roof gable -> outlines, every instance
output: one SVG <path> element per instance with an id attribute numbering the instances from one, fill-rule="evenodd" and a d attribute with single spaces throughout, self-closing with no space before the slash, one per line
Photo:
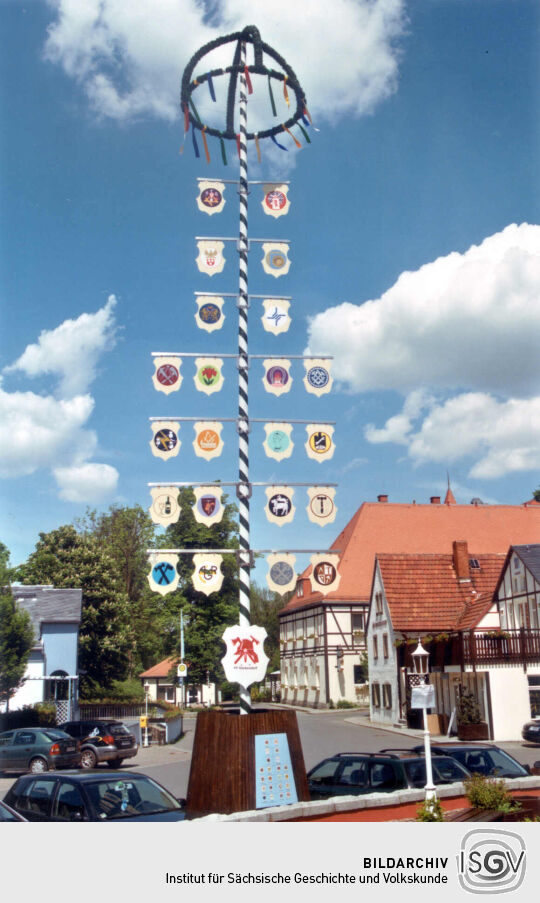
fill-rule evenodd
<path id="1" fill-rule="evenodd" d="M 280 614 L 315 604 L 338 602 L 369 602 L 375 556 L 380 553 L 411 554 L 421 553 L 442 554 L 447 552 L 454 540 L 466 540 L 470 549 L 475 549 L 475 556 L 490 553 L 505 554 L 511 544 L 540 542 L 540 505 L 480 505 L 432 504 L 423 505 L 381 502 L 367 502 L 362 504 L 344 529 L 332 544 L 331 549 L 339 549 L 341 582 L 338 590 L 323 597 L 321 593 L 308 591 L 299 598 L 295 592 Z M 309 566 L 300 577 L 307 578 L 312 570 Z"/>
<path id="2" fill-rule="evenodd" d="M 459 581 L 456 575 L 451 554 L 421 554 L 415 555 L 393 554 L 380 554 L 377 558 L 387 604 L 394 629 L 406 632 L 469 629 L 475 626 L 493 604 L 493 592 L 505 559 L 505 554 L 491 554 L 471 553 L 481 566 L 470 570 L 471 578 L 467 581 Z"/>
<path id="3" fill-rule="evenodd" d="M 46 623 L 72 623 L 79 624 L 81 619 L 82 595 L 82 589 L 58 589 L 51 586 L 37 585 L 11 585 L 11 591 L 14 599 L 20 608 L 28 612 L 30 616 L 36 639 L 41 637 L 41 624 Z"/>

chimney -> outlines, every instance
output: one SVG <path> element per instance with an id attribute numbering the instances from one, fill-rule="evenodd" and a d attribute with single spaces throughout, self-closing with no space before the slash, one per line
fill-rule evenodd
<path id="1" fill-rule="evenodd" d="M 462 540 L 460 541 L 453 541 L 453 564 L 458 582 L 470 581 L 469 559 L 468 546 L 467 541 Z"/>
<path id="2" fill-rule="evenodd" d="M 377 496 L 377 499 L 379 503 L 387 503 L 388 501 L 388 495 L 384 494 L 381 494 Z"/>
<path id="3" fill-rule="evenodd" d="M 440 496 L 431 496 L 430 499 L 430 503 L 436 505 L 440 504 L 441 502 Z"/>

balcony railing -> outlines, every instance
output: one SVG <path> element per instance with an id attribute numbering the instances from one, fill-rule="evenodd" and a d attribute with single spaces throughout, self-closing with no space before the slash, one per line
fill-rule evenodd
<path id="1" fill-rule="evenodd" d="M 422 643 L 429 652 L 431 668 L 456 665 L 505 664 L 540 664 L 540 629 L 521 629 L 504 631 L 479 631 L 449 635 L 447 639 L 431 642 L 422 636 Z M 399 664 L 410 669 L 412 665 L 411 656 L 417 641 L 412 645 L 399 646 Z"/>

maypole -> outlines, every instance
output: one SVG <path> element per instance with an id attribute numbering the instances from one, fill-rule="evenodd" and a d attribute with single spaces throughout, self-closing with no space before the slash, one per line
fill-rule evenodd
<path id="1" fill-rule="evenodd" d="M 238 307 L 239 314 L 238 335 L 238 422 L 239 448 L 239 479 L 238 490 L 239 514 L 239 540 L 241 552 L 239 563 L 239 625 L 244 626 L 250 625 L 250 571 L 251 561 L 250 538 L 249 429 L 249 398 L 248 391 L 249 369 L 248 344 L 248 192 L 247 123 L 246 42 L 239 41 L 240 53 L 239 132 L 239 241 L 238 245 L 239 265 L 239 284 Z M 249 688 L 240 686 L 240 708 L 243 713 L 251 712 L 251 700 Z"/>
<path id="2" fill-rule="evenodd" d="M 150 511 L 153 521 L 166 526 L 179 520 L 178 489 L 182 486 L 192 486 L 196 500 L 193 510 L 196 521 L 210 526 L 222 517 L 222 487 L 235 485 L 239 512 L 238 549 L 170 549 L 148 550 L 152 567 L 148 579 L 153 590 L 165 594 L 179 587 L 178 556 L 191 555 L 195 568 L 192 577 L 193 588 L 207 596 L 220 592 L 223 576 L 221 569 L 222 555 L 233 552 L 237 556 L 239 603 L 238 625 L 226 629 L 222 637 L 228 652 L 221 661 L 228 680 L 239 684 L 239 719 L 220 711 L 201 712 L 197 719 L 187 800 L 189 815 L 238 811 L 310 799 L 295 712 L 252 710 L 249 686 L 265 677 L 268 660 L 263 647 L 267 630 L 250 623 L 251 570 L 254 552 L 269 554 L 267 581 L 270 589 L 283 595 L 296 587 L 295 552 L 312 554 L 312 586 L 324 595 L 338 587 L 338 550 L 300 549 L 294 550 L 252 549 L 250 535 L 250 505 L 253 487 L 266 487 L 266 519 L 278 525 L 292 522 L 296 509 L 293 503 L 294 486 L 307 486 L 309 520 L 322 526 L 335 520 L 334 484 L 252 482 L 250 475 L 249 446 L 251 424 L 265 423 L 265 455 L 278 461 L 289 457 L 294 446 L 291 436 L 293 425 L 304 425 L 308 436 L 304 446 L 309 458 L 323 462 L 334 455 L 333 422 L 249 417 L 249 370 L 252 359 L 262 358 L 265 390 L 278 396 L 291 390 L 290 359 L 301 359 L 306 369 L 303 381 L 306 391 L 319 396 L 331 391 L 330 358 L 301 355 L 249 355 L 248 320 L 251 299 L 263 299 L 263 327 L 276 336 L 287 330 L 290 323 L 288 296 L 248 294 L 248 258 L 250 246 L 263 246 L 262 267 L 267 274 L 277 277 L 289 272 L 288 241 L 248 237 L 248 200 L 251 185 L 263 185 L 263 212 L 275 218 L 289 212 L 288 184 L 248 181 L 248 143 L 253 142 L 260 160 L 260 141 L 267 138 L 286 152 L 287 135 L 297 148 L 302 145 L 291 129 L 296 128 L 308 144 L 310 119 L 303 90 L 293 70 L 278 53 L 262 41 L 258 29 L 250 25 L 239 32 L 218 38 L 198 50 L 187 65 L 182 78 L 181 97 L 185 142 L 190 132 L 195 155 L 201 157 L 197 135 L 202 142 L 206 161 L 210 162 L 209 138 L 218 139 L 222 162 L 227 165 L 226 142 L 235 146 L 239 160 L 238 180 L 199 179 L 198 209 L 212 215 L 223 210 L 226 182 L 237 185 L 239 200 L 238 237 L 197 238 L 199 271 L 211 275 L 222 272 L 226 261 L 223 251 L 227 243 L 236 244 L 238 255 L 238 293 L 195 293 L 198 307 L 197 325 L 208 333 L 222 327 L 225 298 L 236 297 L 238 316 L 237 353 L 206 357 L 194 352 L 154 352 L 154 387 L 167 395 L 179 389 L 183 378 L 179 370 L 183 359 L 195 358 L 195 387 L 208 395 L 220 390 L 223 383 L 222 367 L 226 358 L 235 358 L 238 371 L 238 417 L 151 417 L 153 437 L 150 443 L 153 454 L 165 460 L 176 456 L 180 448 L 180 422 L 193 421 L 195 455 L 210 460 L 222 453 L 221 429 L 227 421 L 235 421 L 238 435 L 238 481 L 232 484 L 223 481 L 150 483 L 153 502 Z M 280 120 L 273 88 L 280 89 L 285 119 L 258 132 L 248 130 L 248 100 L 255 75 L 266 82 L 273 117 Z M 220 129 L 203 121 L 192 96 L 206 84 L 212 103 L 217 103 L 213 79 L 228 78 L 225 127 Z M 231 43 L 235 46 L 232 65 L 200 73 L 196 68 L 206 55 Z M 228 745 L 235 749 L 224 764 Z M 252 48 L 253 62 L 247 59 Z"/>

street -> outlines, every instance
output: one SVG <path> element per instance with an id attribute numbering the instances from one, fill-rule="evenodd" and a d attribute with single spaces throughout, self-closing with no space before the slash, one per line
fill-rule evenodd
<path id="1" fill-rule="evenodd" d="M 364 725 L 365 715 L 357 711 L 341 710 L 297 713 L 298 723 L 307 771 L 322 759 L 338 752 L 376 752 L 386 748 L 411 748 L 423 742 L 422 732 L 409 732 L 396 729 L 374 728 Z M 138 770 L 157 780 L 177 796 L 185 797 L 187 793 L 191 757 L 196 721 L 196 716 L 188 716 L 184 720 L 184 735 L 177 743 L 165 746 L 155 746 L 140 748 L 136 758 L 126 761 L 124 768 Z M 532 765 L 540 760 L 540 746 L 533 746 L 520 741 L 497 743 L 521 763 Z M 4 796 L 15 779 L 16 775 L 3 775 L 0 779 L 0 799 Z M 107 771 L 107 765 L 102 765 L 99 770 Z"/>

